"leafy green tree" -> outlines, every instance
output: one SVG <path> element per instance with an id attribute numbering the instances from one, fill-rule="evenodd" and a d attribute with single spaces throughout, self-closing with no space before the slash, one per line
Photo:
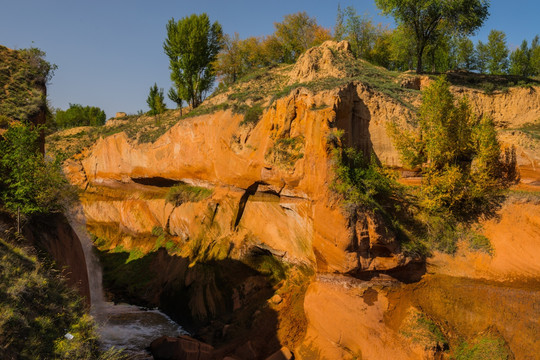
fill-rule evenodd
<path id="1" fill-rule="evenodd" d="M 170 61 L 171 79 L 176 85 L 172 92 L 174 99 L 185 99 L 194 108 L 200 105 L 204 95 L 211 87 L 215 79 L 215 73 L 214 64 L 223 41 L 222 26 L 217 22 L 211 24 L 207 13 L 199 15 L 193 14 L 176 22 L 173 17 L 166 26 L 167 36 L 163 46 Z"/>
<path id="2" fill-rule="evenodd" d="M 530 65 L 529 63 L 531 74 L 532 76 L 536 76 L 540 75 L 540 39 L 539 35 L 536 35 L 533 39 L 531 43 L 530 54 Z"/>
<path id="3" fill-rule="evenodd" d="M 26 215 L 43 214 L 58 211 L 62 209 L 61 203 L 64 196 L 70 194 L 69 187 L 62 173 L 59 160 L 53 161 L 45 160 L 40 150 L 40 129 L 22 122 L 13 124 L 2 136 L 0 143 L 0 201 L 6 209 L 14 213 Z"/>
<path id="4" fill-rule="evenodd" d="M 484 50 L 486 53 L 486 70 L 491 74 L 499 75 L 507 73 L 508 68 L 508 55 L 509 51 L 506 42 L 506 36 L 504 32 L 496 30 L 491 30 L 488 36 L 488 42 Z"/>
<path id="5" fill-rule="evenodd" d="M 228 85 L 234 83 L 243 74 L 244 70 L 243 62 L 244 62 L 242 50 L 242 43 L 237 32 L 232 37 L 226 34 L 224 37 L 224 44 L 222 49 L 218 55 L 216 65 L 216 69 L 218 77 L 223 83 Z"/>
<path id="6" fill-rule="evenodd" d="M 345 39 L 349 41 L 351 45 L 351 49 L 356 57 L 364 58 L 365 59 L 369 58 L 374 43 L 377 36 L 376 29 L 371 20 L 366 16 L 358 15 L 354 7 L 350 6 L 345 9 L 345 35 L 346 33 Z"/>
<path id="7" fill-rule="evenodd" d="M 336 22 L 334 29 L 334 40 L 347 40 L 351 45 L 351 49 L 356 57 L 365 59 L 378 65 L 385 66 L 389 66 L 391 36 L 391 32 L 380 24 L 374 25 L 372 19 L 365 15 L 359 15 L 354 7 L 349 6 L 342 11 L 339 5 Z"/>
<path id="8" fill-rule="evenodd" d="M 487 65 L 489 61 L 489 52 L 487 44 L 486 44 L 479 40 L 476 47 L 476 61 L 475 68 L 481 73 L 486 73 L 487 71 Z"/>
<path id="9" fill-rule="evenodd" d="M 300 12 L 293 14 L 285 15 L 283 22 L 274 24 L 276 30 L 274 35 L 278 41 L 282 44 L 284 51 L 283 62 L 288 63 L 294 62 L 303 52 L 312 47 L 318 45 L 327 40 L 331 40 L 330 32 L 317 24 L 316 19 L 308 16 L 306 12 Z"/>
<path id="10" fill-rule="evenodd" d="M 215 66 L 218 77 L 223 85 L 229 85 L 235 82 L 240 78 L 248 73 L 265 66 L 275 63 L 283 62 L 284 52 L 283 46 L 272 36 L 264 38 L 252 37 L 243 40 L 242 41 L 236 33 L 234 36 L 225 35 L 224 45 L 218 56 Z"/>
<path id="11" fill-rule="evenodd" d="M 424 51 L 428 45 L 436 43 L 439 36 L 450 31 L 463 36 L 471 34 L 482 25 L 488 14 L 489 0 L 376 0 L 375 3 L 385 14 L 393 16 L 398 24 L 409 29 L 414 36 L 415 42 L 415 50 L 417 63 L 416 66 L 417 73 L 423 73 L 423 57 Z"/>
<path id="12" fill-rule="evenodd" d="M 456 68 L 456 48 L 453 39 L 448 35 L 443 34 L 437 38 L 436 42 L 429 45 L 426 48 L 423 62 L 428 69 L 430 67 L 432 72 L 442 72 Z"/>
<path id="13" fill-rule="evenodd" d="M 521 46 L 513 51 L 510 55 L 510 61 L 509 74 L 516 75 L 527 76 L 531 75 L 530 61 L 531 53 L 526 40 L 523 40 Z"/>
<path id="14" fill-rule="evenodd" d="M 392 36 L 393 32 L 387 28 L 383 28 L 380 24 L 377 27 L 377 34 L 368 60 L 377 65 L 382 66 L 389 68 L 391 67 L 391 59 L 392 53 L 391 49 L 392 45 Z"/>
<path id="15" fill-rule="evenodd" d="M 345 15 L 342 9 L 341 10 L 341 5 L 338 3 L 336 19 L 336 23 L 334 27 L 334 31 L 333 38 L 336 41 L 341 41 L 344 39 L 345 33 Z"/>
<path id="16" fill-rule="evenodd" d="M 284 44 L 280 41 L 274 33 L 262 39 L 260 45 L 262 48 L 261 52 L 262 56 L 262 64 L 266 65 L 274 63 L 285 63 L 289 56 L 288 52 Z"/>
<path id="17" fill-rule="evenodd" d="M 476 69 L 476 55 L 475 51 L 474 44 L 469 38 L 461 37 L 456 40 L 456 64 L 459 69 L 464 69 L 470 71 Z"/>
<path id="18" fill-rule="evenodd" d="M 148 113 L 150 115 L 157 115 L 162 113 L 166 111 L 166 106 L 164 102 L 164 92 L 163 88 L 158 89 L 156 82 L 150 89 L 149 94 L 146 101 L 150 109 Z"/>
<path id="19" fill-rule="evenodd" d="M 66 110 L 57 109 L 55 116 L 55 122 L 58 128 L 67 128 L 81 126 L 97 126 L 104 125 L 106 120 L 106 115 L 104 111 L 98 107 L 90 106 L 83 106 L 79 104 L 69 104 L 69 108 Z"/>
<path id="20" fill-rule="evenodd" d="M 413 35 L 410 29 L 400 25 L 392 33 L 390 44 L 391 63 L 390 68 L 394 70 L 404 71 L 413 69 L 415 60 L 414 42 Z"/>
<path id="21" fill-rule="evenodd" d="M 422 169 L 422 191 L 423 205 L 430 211 L 448 213 L 461 220 L 472 219 L 477 216 L 489 215 L 500 199 L 501 190 L 505 188 L 516 178 L 515 167 L 515 154 L 507 153 L 505 158 L 501 160 L 501 151 L 497 138 L 493 122 L 489 119 L 478 119 L 472 111 L 467 99 L 463 98 L 456 101 L 450 90 L 450 84 L 442 77 L 424 91 L 418 114 L 417 131 L 406 131 L 399 128 L 395 124 L 390 126 L 389 130 L 405 164 Z"/>

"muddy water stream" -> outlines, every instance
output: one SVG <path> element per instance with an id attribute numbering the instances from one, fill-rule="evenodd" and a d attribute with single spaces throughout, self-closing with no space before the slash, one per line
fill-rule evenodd
<path id="1" fill-rule="evenodd" d="M 102 271 L 98 260 L 92 249 L 93 245 L 90 237 L 86 229 L 86 223 L 82 207 L 80 206 L 71 210 L 68 216 L 69 222 L 79 238 L 84 251 L 89 281 L 91 304 L 91 314 L 97 322 L 101 345 L 104 350 L 111 348 L 122 349 L 134 359 L 153 359 L 145 349 L 150 345 L 151 341 L 163 335 L 176 336 L 187 333 L 181 327 L 160 311 L 155 309 L 146 309 L 128 304 L 115 304 L 105 300 L 102 284 Z"/>

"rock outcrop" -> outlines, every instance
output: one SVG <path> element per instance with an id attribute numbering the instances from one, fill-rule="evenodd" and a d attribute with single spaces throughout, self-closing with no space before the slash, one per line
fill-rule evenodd
<path id="1" fill-rule="evenodd" d="M 346 71 L 339 64 L 343 62 L 343 58 L 354 59 L 350 43 L 346 41 L 337 42 L 333 41 L 327 41 L 319 46 L 310 48 L 303 54 L 299 58 L 295 64 L 290 74 L 289 84 L 302 83 L 311 81 L 322 78 L 333 77 L 339 78 L 347 76 Z"/>
<path id="2" fill-rule="evenodd" d="M 84 201 L 89 223 L 116 223 L 134 233 L 149 233 L 154 226 L 159 226 L 184 239 L 197 237 L 204 222 L 194 220 L 214 208 L 213 220 L 220 225 L 220 236 L 235 239 L 237 244 L 248 236 L 286 254 L 286 259 L 293 262 L 316 263 L 321 271 L 385 270 L 393 266 L 400 266 L 411 260 L 402 256 L 396 238 L 386 237 L 384 242 L 376 242 L 380 219 L 368 217 L 357 224 L 352 224 L 329 188 L 333 179 L 331 138 L 336 129 L 345 129 L 344 142 L 368 154 L 375 151 L 383 162 L 397 165 L 400 161 L 385 131 L 385 122 L 394 117 L 403 118 L 410 116 L 409 111 L 360 83 L 317 94 L 301 89 L 280 100 L 267 110 L 256 127 L 245 130 L 240 124 L 242 116 L 225 111 L 180 121 L 153 144 L 132 143 L 123 132 L 100 140 L 82 162 L 69 162 L 65 170 L 74 183 L 100 185 L 100 184 L 144 182 L 149 184 L 162 178 L 212 188 L 215 194 L 206 201 L 174 207 L 163 200 L 122 200 Z M 369 251 L 370 246 L 385 247 L 384 259 L 375 260 L 380 251 Z M 361 254 L 354 243 L 360 236 L 366 245 Z"/>
<path id="3" fill-rule="evenodd" d="M 469 252 L 465 243 L 455 256 L 447 254 L 437 253 L 428 262 L 428 271 L 451 276 L 488 279 L 498 281 L 535 281 L 540 278 L 540 204 L 539 200 L 511 199 L 504 204 L 497 217 L 482 222 L 483 233 L 490 241 L 492 255 L 482 252 Z"/>

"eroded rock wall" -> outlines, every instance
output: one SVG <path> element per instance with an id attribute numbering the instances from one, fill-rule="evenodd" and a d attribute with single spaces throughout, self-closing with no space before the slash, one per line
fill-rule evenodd
<path id="1" fill-rule="evenodd" d="M 364 269 L 377 270 L 382 263 L 384 270 L 408 260 L 399 255 L 400 249 L 394 237 L 388 238 L 382 246 L 388 246 L 384 261 L 374 261 L 378 252 L 359 251 L 354 244 L 358 231 L 373 235 L 375 241 L 380 218 L 353 224 L 329 188 L 333 178 L 332 134 L 339 128 L 345 131 L 344 143 L 368 154 L 375 152 L 383 162 L 399 166 L 399 159 L 385 131 L 385 122 L 393 118 L 407 118 L 411 113 L 390 99 L 361 84 L 351 84 L 343 88 L 314 94 L 304 89 L 295 90 L 288 96 L 278 100 L 268 108 L 257 125 L 241 126 L 242 116 L 226 111 L 180 121 L 153 144 L 132 143 L 123 132 L 100 140 L 80 163 L 72 162 L 65 169 L 74 183 L 100 185 L 157 179 L 170 179 L 212 188 L 215 192 L 210 199 L 199 203 L 188 203 L 175 207 L 162 200 L 126 199 L 83 201 L 90 223 L 117 223 L 128 232 L 149 233 L 157 225 L 184 239 L 196 237 L 206 220 L 201 220 L 209 209 L 213 209 L 212 221 L 219 226 L 219 236 L 233 239 L 237 244 L 248 236 L 286 255 L 289 261 L 317 264 L 321 271 L 350 272 Z M 370 242 L 368 234 L 367 245 L 369 251 Z"/>

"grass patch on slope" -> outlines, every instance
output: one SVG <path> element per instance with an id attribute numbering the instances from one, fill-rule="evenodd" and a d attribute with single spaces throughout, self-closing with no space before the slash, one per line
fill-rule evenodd
<path id="1" fill-rule="evenodd" d="M 23 245 L 24 239 L 11 234 L 10 239 L 0 237 L 0 342 L 2 349 L 2 358 L 12 359 L 118 359 L 122 358 L 117 352 L 112 351 L 102 354 L 98 346 L 96 327 L 92 319 L 86 312 L 86 306 L 78 293 L 67 285 L 57 272 L 34 256 L 30 247 Z M 70 341 L 65 337 L 66 332 L 74 336 Z"/>
<path id="2" fill-rule="evenodd" d="M 488 334 L 479 336 L 471 342 L 463 342 L 458 346 L 452 359 L 457 360 L 508 360 L 513 358 L 507 346 L 505 341 L 502 337 L 491 334 Z"/>
<path id="3" fill-rule="evenodd" d="M 528 123 L 523 125 L 517 129 L 523 132 L 528 135 L 535 140 L 540 141 L 540 119 L 535 122 Z"/>
<path id="4" fill-rule="evenodd" d="M 170 188 L 166 196 L 166 201 L 176 206 L 178 206 L 186 202 L 197 202 L 205 199 L 211 196 L 213 192 L 213 190 L 202 187 L 189 185 L 184 183 L 181 183 Z"/>
<path id="5" fill-rule="evenodd" d="M 112 135 L 124 132 L 130 140 L 140 143 L 153 143 L 179 121 L 187 116 L 180 116 L 179 110 L 169 110 L 162 114 L 154 116 L 146 115 L 132 115 L 117 119 L 111 119 L 112 123 L 109 123 L 103 126 L 88 126 L 80 129 L 75 128 L 64 131 L 56 132 L 46 137 L 46 151 L 52 154 L 60 156 L 63 159 L 68 159 L 94 145 L 99 138 L 105 138 Z"/>

